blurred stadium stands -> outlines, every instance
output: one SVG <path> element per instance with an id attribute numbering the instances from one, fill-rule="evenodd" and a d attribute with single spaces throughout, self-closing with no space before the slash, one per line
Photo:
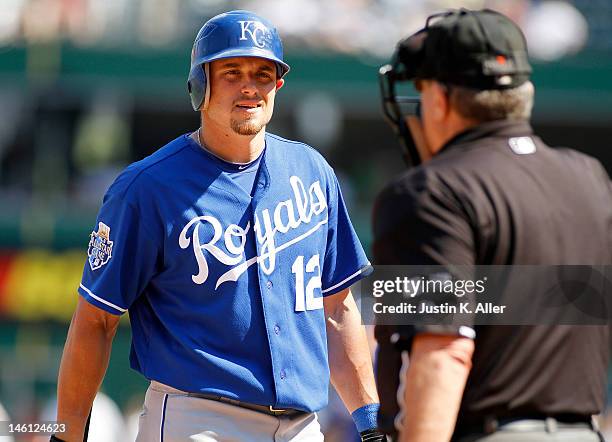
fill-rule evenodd
<path id="1" fill-rule="evenodd" d="M 231 8 L 253 9 L 275 22 L 284 40 L 286 57 L 293 68 L 279 97 L 270 131 L 308 142 L 321 150 L 338 171 L 353 220 L 367 249 L 370 241 L 370 205 L 387 178 L 402 169 L 395 139 L 380 115 L 376 68 L 388 59 L 397 40 L 418 28 L 429 13 L 452 7 L 491 7 L 507 13 L 523 27 L 533 48 L 536 101 L 534 125 L 548 143 L 578 148 L 599 158 L 612 174 L 612 152 L 608 145 L 612 135 L 612 2 L 606 0 L 542 1 L 512 0 L 298 0 L 287 2 L 268 0 L 0 0 L 0 399 L 14 420 L 34 421 L 54 392 L 61 350 L 74 304 L 89 235 L 105 189 L 125 165 L 146 156 L 180 134 L 198 127 L 198 115 L 191 111 L 185 85 L 193 36 L 207 18 Z M 126 413 L 139 406 L 146 383 L 128 367 L 129 327 L 122 327 L 117 337 L 104 389 Z M 323 422 L 336 422 L 345 414 L 335 400 Z M 344 441 L 353 436 L 334 436 L 328 440 Z"/>

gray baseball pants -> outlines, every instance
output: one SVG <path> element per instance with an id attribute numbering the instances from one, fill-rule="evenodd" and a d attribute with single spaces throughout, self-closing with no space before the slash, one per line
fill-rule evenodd
<path id="1" fill-rule="evenodd" d="M 136 442 L 308 442 L 323 442 L 324 439 L 315 413 L 308 413 L 295 416 L 276 416 L 221 402 L 191 396 L 187 393 L 154 381 L 147 390 L 143 409 L 139 421 L 139 429 Z"/>
<path id="2" fill-rule="evenodd" d="M 526 419 L 513 422 L 505 425 L 497 431 L 489 435 L 470 435 L 457 439 L 457 442 L 600 442 L 601 440 L 597 432 L 592 429 L 590 425 L 585 423 L 567 424 L 559 424 L 547 425 L 545 421 L 537 420 L 528 420 Z"/>

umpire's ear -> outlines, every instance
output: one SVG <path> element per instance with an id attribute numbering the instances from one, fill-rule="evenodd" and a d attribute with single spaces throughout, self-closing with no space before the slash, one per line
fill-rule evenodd
<path id="1" fill-rule="evenodd" d="M 431 114 L 436 123 L 445 123 L 451 110 L 450 103 L 450 97 L 448 88 L 440 82 L 433 80 L 426 81 L 429 85 L 432 96 L 431 104 L 432 110 Z"/>
<path id="2" fill-rule="evenodd" d="M 276 81 L 276 89 L 277 91 L 283 87 L 284 83 L 284 79 L 281 78 Z"/>

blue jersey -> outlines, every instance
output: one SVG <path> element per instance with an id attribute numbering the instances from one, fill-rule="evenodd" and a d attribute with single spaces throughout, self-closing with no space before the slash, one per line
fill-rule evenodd
<path id="1" fill-rule="evenodd" d="M 79 291 L 88 302 L 117 316 L 129 310 L 132 332 L 131 366 L 144 376 L 182 390 L 216 394 L 253 403 L 314 412 L 327 404 L 329 373 L 323 299 L 353 284 L 371 268 L 352 226 L 333 170 L 315 150 L 304 144 L 267 134 L 252 196 L 185 134 L 145 159 L 129 166 L 108 190 L 89 244 L 88 257 Z"/>

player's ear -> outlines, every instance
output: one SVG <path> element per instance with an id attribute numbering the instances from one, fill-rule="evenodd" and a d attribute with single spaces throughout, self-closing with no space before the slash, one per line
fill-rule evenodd
<path id="1" fill-rule="evenodd" d="M 284 79 L 281 78 L 276 81 L 276 89 L 277 91 L 283 87 L 284 83 Z"/>

